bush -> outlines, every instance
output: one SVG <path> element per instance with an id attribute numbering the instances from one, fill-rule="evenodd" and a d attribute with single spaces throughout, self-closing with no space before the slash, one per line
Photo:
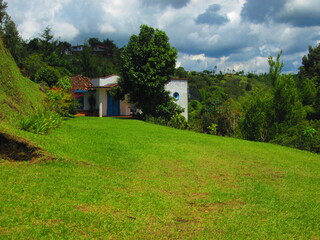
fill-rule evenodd
<path id="1" fill-rule="evenodd" d="M 186 129 L 188 128 L 188 124 L 185 118 L 185 117 L 180 114 L 177 114 L 176 112 L 176 114 L 172 116 L 170 120 L 167 124 L 167 126 L 168 126 L 179 129 Z"/>
<path id="2" fill-rule="evenodd" d="M 71 82 L 70 77 L 66 76 L 61 78 L 60 78 L 57 83 L 56 86 L 60 88 L 66 92 L 70 92 L 72 88 L 72 86 Z"/>
<path id="3" fill-rule="evenodd" d="M 171 127 L 179 129 L 186 129 L 188 128 L 188 124 L 185 118 L 185 117 L 180 114 L 174 114 L 168 122 L 168 120 L 161 117 L 145 116 L 144 120 L 147 122 Z"/>
<path id="4" fill-rule="evenodd" d="M 23 70 L 24 75 L 28 77 L 33 81 L 37 81 L 35 79 L 36 72 L 37 73 L 41 68 L 49 66 L 43 61 L 43 56 L 40 54 L 31 54 L 25 58 L 23 64 L 25 68 Z"/>
<path id="5" fill-rule="evenodd" d="M 36 73 L 34 78 L 35 82 L 40 83 L 44 82 L 45 83 L 50 87 L 54 86 L 58 81 L 61 76 L 60 72 L 56 69 L 50 66 L 43 66 L 45 67 L 41 67 Z"/>
<path id="6" fill-rule="evenodd" d="M 30 116 L 24 118 L 20 121 L 20 125 L 21 129 L 30 132 L 38 134 L 45 134 L 49 132 L 49 131 L 58 127 L 62 124 L 63 119 L 59 114 L 54 112 L 55 111 L 47 110 L 38 110 L 36 113 Z"/>
<path id="7" fill-rule="evenodd" d="M 177 104 L 172 100 L 170 98 L 170 100 L 164 103 L 159 105 L 156 107 L 156 111 L 155 116 L 160 117 L 164 119 L 169 120 L 174 116 L 183 112 L 183 108 Z"/>
<path id="8" fill-rule="evenodd" d="M 243 114 L 239 124 L 239 130 L 240 128 L 242 138 L 249 140 L 258 141 L 268 141 L 273 138 L 274 134 L 273 126 L 274 124 L 274 117 L 273 98 L 272 94 L 267 91 L 263 89 L 252 91 L 250 95 L 247 95 L 243 104 Z"/>
<path id="9" fill-rule="evenodd" d="M 295 126 L 290 128 L 286 133 L 279 135 L 273 140 L 271 142 L 285 146 L 296 148 L 313 152 L 318 153 L 320 153 L 320 122 L 319 120 L 317 121 L 305 121 L 301 122 Z"/>
<path id="10" fill-rule="evenodd" d="M 156 124 L 160 125 L 167 126 L 167 120 L 164 119 L 160 117 L 154 117 L 149 115 L 147 116 L 142 116 L 142 115 L 138 113 L 137 116 L 141 118 L 136 118 L 142 120 L 143 120 L 147 122 Z"/>
<path id="11" fill-rule="evenodd" d="M 62 116 L 69 116 L 74 113 L 76 108 L 78 104 L 77 100 L 74 98 L 71 92 L 67 92 L 62 89 L 62 88 L 57 87 L 51 89 L 47 91 L 47 100 L 46 98 L 48 108 L 54 111 Z"/>
<path id="12" fill-rule="evenodd" d="M 216 135 L 217 135 L 217 129 L 218 125 L 214 123 L 212 123 L 208 128 L 207 126 L 209 133 L 209 134 Z"/>

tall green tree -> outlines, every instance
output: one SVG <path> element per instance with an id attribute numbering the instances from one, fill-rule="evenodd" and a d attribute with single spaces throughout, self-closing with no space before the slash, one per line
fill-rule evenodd
<path id="1" fill-rule="evenodd" d="M 41 35 L 40 43 L 40 47 L 43 55 L 45 57 L 49 56 L 51 54 L 57 49 L 59 42 L 57 39 L 55 39 L 51 29 L 49 26 L 47 26 Z"/>
<path id="2" fill-rule="evenodd" d="M 0 35 L 2 35 L 3 41 L 6 47 L 14 58 L 18 65 L 21 65 L 21 60 L 24 54 L 24 48 L 23 50 L 24 44 L 22 43 L 24 43 L 17 29 L 17 26 L 11 18 L 7 13 L 6 11 L 7 7 L 7 3 L 2 0 L 0 0 Z"/>
<path id="3" fill-rule="evenodd" d="M 14 58 L 16 62 L 20 65 L 21 61 L 22 56 L 23 58 L 24 52 L 23 45 L 23 41 L 17 29 L 17 25 L 13 22 L 9 16 L 4 23 L 3 34 L 3 40 L 6 47 L 10 52 Z"/>
<path id="4" fill-rule="evenodd" d="M 274 99 L 275 121 L 279 124 L 285 123 L 288 126 L 294 126 L 305 117 L 303 111 L 302 104 L 299 98 L 298 91 L 295 80 L 293 79 L 292 75 L 282 75 L 277 77 L 275 84 L 274 91 Z"/>
<path id="5" fill-rule="evenodd" d="M 0 0 L 0 32 L 1 34 L 2 26 L 2 25 L 4 21 L 7 16 L 6 10 L 7 8 L 7 3 L 2 0 Z"/>
<path id="6" fill-rule="evenodd" d="M 307 106 L 308 112 L 308 119 L 320 120 L 320 44 L 316 47 L 309 46 L 309 53 L 302 58 L 302 65 L 299 69 L 298 78 L 298 84 L 300 91 L 303 104 Z"/>
<path id="7" fill-rule="evenodd" d="M 320 43 L 318 46 L 314 48 L 311 46 L 309 46 L 309 53 L 302 58 L 302 65 L 299 69 L 299 77 L 304 78 L 304 77 L 311 78 L 315 77 L 317 81 L 318 86 L 320 86 Z"/>
<path id="8" fill-rule="evenodd" d="M 154 116 L 162 116 L 168 107 L 173 106 L 169 94 L 165 89 L 165 85 L 170 82 L 170 76 L 174 73 L 177 54 L 177 50 L 170 46 L 169 39 L 165 32 L 158 29 L 155 29 L 146 25 L 141 25 L 139 35 L 132 35 L 127 46 L 123 50 L 121 55 L 122 59 L 122 67 L 121 71 L 122 77 L 119 82 L 119 87 L 122 94 L 123 95 L 128 93 L 130 102 L 134 104 L 138 108 L 142 110 L 144 114 Z"/>
<path id="9" fill-rule="evenodd" d="M 265 89 L 256 89 L 246 96 L 246 98 L 243 104 L 243 116 L 240 122 L 240 127 L 241 133 L 244 138 L 248 140 L 261 141 L 269 141 L 274 135 L 272 127 L 274 123 L 274 118 L 273 97 L 270 91 L 268 91 Z"/>
<path id="10" fill-rule="evenodd" d="M 82 74 L 89 77 L 97 77 L 96 74 L 96 65 L 94 62 L 94 57 L 92 53 L 92 49 L 89 47 L 85 45 L 83 48 L 83 50 L 81 53 L 80 58 Z"/>
<path id="11" fill-rule="evenodd" d="M 273 58 L 273 56 L 269 56 L 268 58 L 269 70 L 269 75 L 271 79 L 272 86 L 274 86 L 275 82 L 277 78 L 281 73 L 283 66 L 284 68 L 284 64 L 281 60 L 280 62 L 280 58 L 282 54 L 282 49 L 277 56 L 275 61 Z"/>

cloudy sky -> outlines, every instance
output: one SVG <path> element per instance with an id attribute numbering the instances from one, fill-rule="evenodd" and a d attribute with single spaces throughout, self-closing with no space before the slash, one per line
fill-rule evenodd
<path id="1" fill-rule="evenodd" d="M 268 72 L 267 56 L 275 56 L 282 48 L 285 66 L 284 71 L 296 72 L 301 63 L 302 56 L 306 54 L 309 45 L 316 46 L 320 43 L 320 13 L 319 0 L 27 0 L 5 0 L 8 4 L 8 12 L 16 23 L 21 34 L 24 39 L 30 39 L 38 36 L 46 26 L 50 26 L 57 37 L 75 44 L 81 44 L 90 37 L 97 37 L 102 40 L 108 38 L 112 40 L 120 47 L 126 44 L 132 34 L 138 34 L 140 25 L 145 24 L 165 31 L 170 39 L 171 45 L 178 49 L 179 53 L 177 65 L 183 67 L 187 70 L 211 70 L 216 66 L 223 71 L 227 69 L 249 72 Z"/>

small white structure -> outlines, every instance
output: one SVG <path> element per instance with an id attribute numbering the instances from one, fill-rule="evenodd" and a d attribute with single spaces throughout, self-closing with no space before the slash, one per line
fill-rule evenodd
<path id="1" fill-rule="evenodd" d="M 117 86 L 117 82 L 120 77 L 119 75 L 111 75 L 106 77 L 90 79 L 82 76 L 77 76 L 71 77 L 72 87 L 73 85 L 73 90 L 80 103 L 79 111 L 88 111 L 95 112 L 99 117 L 108 116 L 130 116 L 132 112 L 132 107 L 130 103 L 126 99 L 122 101 L 114 99 L 112 95 L 108 92 L 114 87 Z M 185 111 L 181 114 L 188 120 L 188 84 L 187 79 L 172 79 L 165 87 L 167 91 L 170 91 L 171 96 L 175 99 L 176 103 L 181 106 Z M 94 104 L 90 104 L 90 102 L 94 102 Z"/>
<path id="2" fill-rule="evenodd" d="M 174 98 L 176 103 L 184 109 L 184 112 L 180 113 L 188 120 L 188 83 L 187 79 L 176 79 L 172 78 L 171 80 L 165 87 L 167 91 L 170 91 L 171 96 Z"/>

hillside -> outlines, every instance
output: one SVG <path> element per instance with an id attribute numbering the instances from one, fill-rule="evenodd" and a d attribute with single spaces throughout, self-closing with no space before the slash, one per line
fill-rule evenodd
<path id="1" fill-rule="evenodd" d="M 68 119 L 63 126 L 47 135 L 38 135 L 16 129 L 20 119 L 42 106 L 43 97 L 38 85 L 23 77 L 10 55 L 0 42 L 0 225 L 0 239 L 320 239 L 319 217 L 320 167 L 319 155 L 274 145 L 220 137 L 179 130 L 134 120 L 90 117 Z M 51 156 L 42 157 L 45 151 Z M 11 162 L 12 158 L 21 162 Z"/>
<path id="2" fill-rule="evenodd" d="M 33 82 L 29 79 L 22 76 L 14 60 L 8 51 L 4 48 L 2 40 L 0 38 L 0 131 L 4 123 L 8 123 L 11 125 L 16 125 L 18 119 L 32 112 L 41 106 L 43 99 L 43 95 L 39 88 L 39 85 Z"/>
<path id="3" fill-rule="evenodd" d="M 0 160 L 0 238 L 7 239 L 157 239 L 320 239 L 319 225 L 320 205 L 319 199 L 320 173 L 319 155 L 274 145 L 194 133 L 146 123 L 141 121 L 106 118 L 81 117 L 69 120 L 60 128 L 47 135 L 37 135 L 25 132 L 18 133 L 31 140 L 56 157 L 54 161 L 39 162 L 34 165 L 26 162 L 14 163 Z"/>

